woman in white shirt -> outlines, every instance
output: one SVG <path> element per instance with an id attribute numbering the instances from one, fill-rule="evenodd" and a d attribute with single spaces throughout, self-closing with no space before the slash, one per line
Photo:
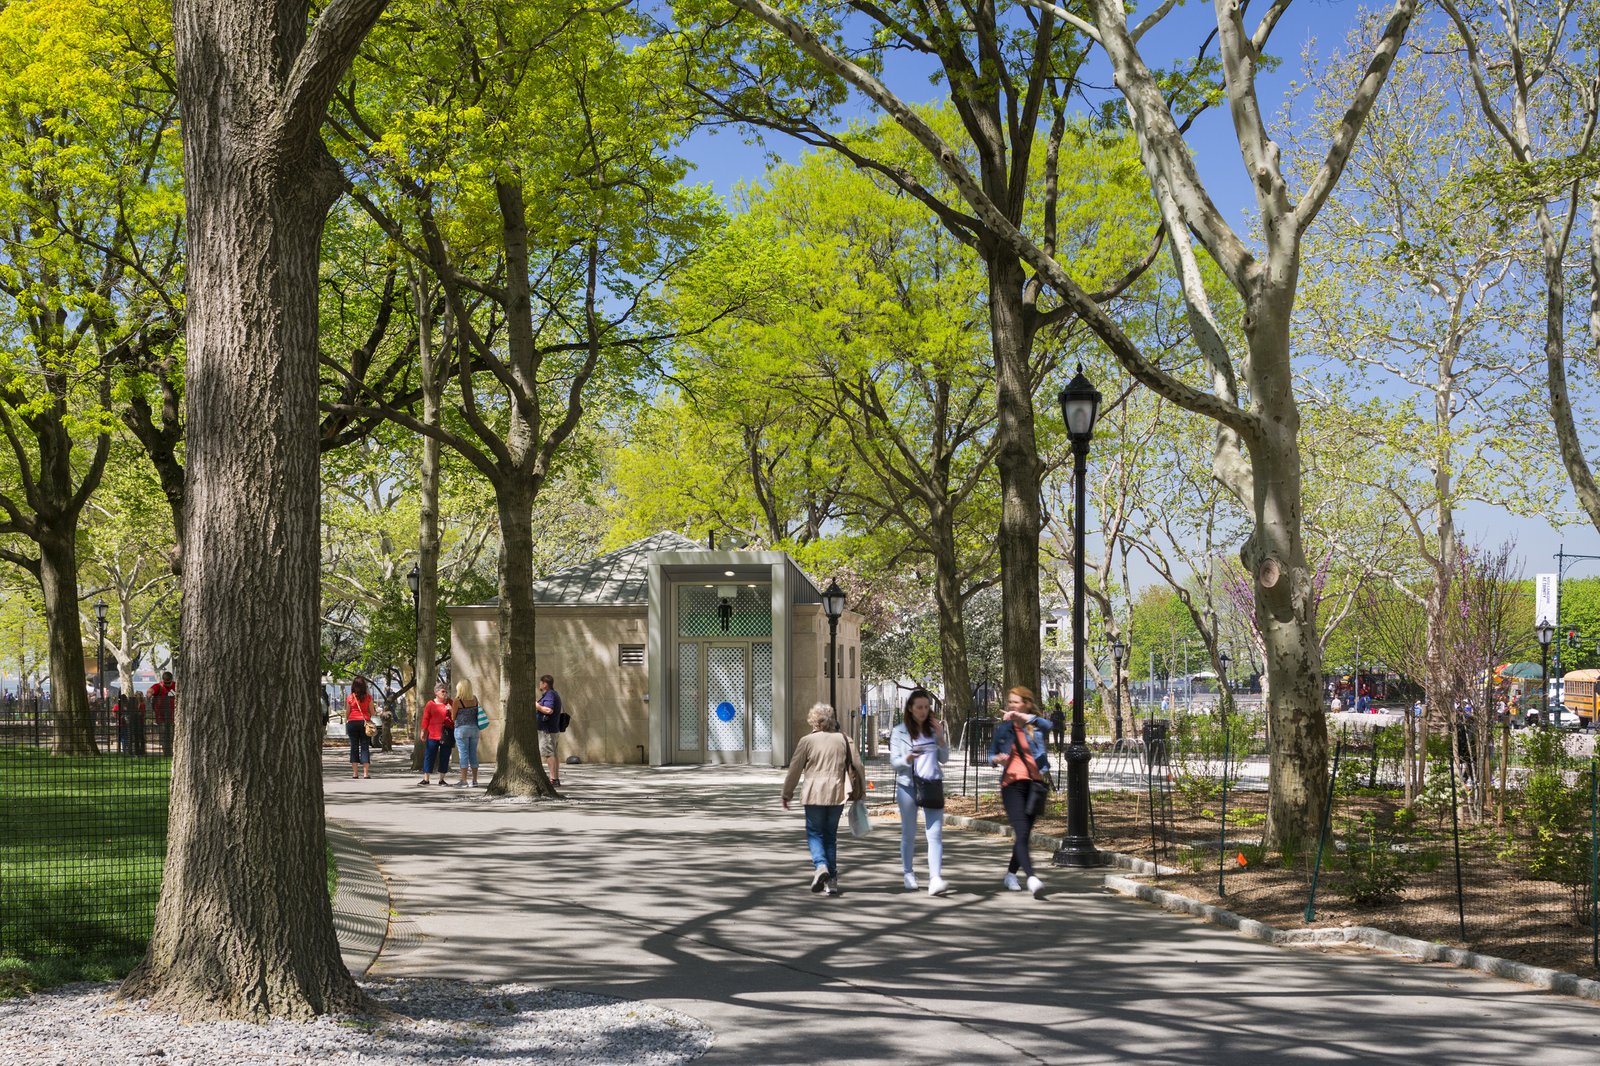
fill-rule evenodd
<path id="1" fill-rule="evenodd" d="M 918 688 L 906 700 L 902 722 L 894 727 L 890 739 L 890 763 L 896 774 L 896 797 L 901 819 L 901 853 L 904 882 L 907 891 L 919 887 L 913 867 L 918 808 L 915 778 L 924 781 L 924 802 L 938 804 L 922 806 L 928 846 L 929 895 L 941 895 L 948 887 L 942 876 L 942 827 L 944 816 L 942 788 L 942 764 L 949 761 L 950 753 L 944 724 L 932 714 L 933 697 L 928 691 Z M 928 794 L 937 791 L 937 797 Z"/>

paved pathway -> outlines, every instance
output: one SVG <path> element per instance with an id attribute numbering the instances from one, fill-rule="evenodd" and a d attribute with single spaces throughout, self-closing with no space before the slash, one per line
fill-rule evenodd
<path id="1" fill-rule="evenodd" d="M 1449 967 L 1379 957 L 1276 948 L 1104 893 L 1095 874 L 1047 870 L 1052 895 L 1041 902 L 1000 888 L 1006 843 L 978 834 L 947 833 L 946 875 L 960 891 L 942 900 L 901 890 L 894 827 L 841 843 L 843 897 L 810 895 L 800 813 L 778 807 L 779 771 L 756 769 L 568 768 L 570 803 L 492 804 L 464 790 L 418 787 L 396 752 L 369 783 L 341 779 L 330 762 L 327 807 L 372 850 L 390 882 L 398 915 L 373 976 L 428 975 L 529 982 L 656 1001 L 705 1020 L 718 1034 L 706 1063 L 1179 1063 L 1594 1063 L 1600 1060 L 1600 1007 Z"/>

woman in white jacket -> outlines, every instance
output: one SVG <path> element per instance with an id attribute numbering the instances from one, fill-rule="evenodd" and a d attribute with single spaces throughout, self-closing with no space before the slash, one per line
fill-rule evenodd
<path id="1" fill-rule="evenodd" d="M 907 891 L 919 888 L 913 868 L 918 806 L 915 794 L 914 777 L 927 782 L 939 782 L 937 806 L 922 806 L 928 846 L 929 895 L 940 895 L 949 887 L 942 877 L 942 828 L 944 816 L 942 792 L 943 765 L 950 757 L 949 745 L 943 722 L 932 715 L 932 693 L 918 688 L 907 697 L 902 722 L 894 727 L 890 739 L 890 763 L 896 774 L 896 797 L 901 819 L 901 853 L 904 882 Z"/>

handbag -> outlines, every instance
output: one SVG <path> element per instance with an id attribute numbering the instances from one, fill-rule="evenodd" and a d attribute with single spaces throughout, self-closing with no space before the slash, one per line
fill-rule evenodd
<path id="1" fill-rule="evenodd" d="M 1044 779 L 1030 778 L 1027 782 L 1029 790 L 1023 812 L 1030 818 L 1035 818 L 1044 812 L 1050 790 Z M 1014 756 L 1023 759 L 1025 765 L 1032 764 L 1037 772 L 1044 774 L 1031 759 L 1031 753 L 1024 753 L 1018 745 L 1018 734 L 1014 731 L 1012 737 L 1012 751 Z"/>
<path id="2" fill-rule="evenodd" d="M 488 728 L 489 722 L 489 716 L 487 710 L 480 705 L 478 709 L 477 718 L 477 725 L 480 730 Z"/>
<path id="3" fill-rule="evenodd" d="M 372 738 L 376 736 L 378 732 L 378 727 L 372 720 L 367 720 L 364 725 L 365 733 L 368 738 Z"/>
<path id="4" fill-rule="evenodd" d="M 942 779 L 925 778 L 912 774 L 912 790 L 915 806 L 928 809 L 943 809 L 946 805 Z"/>
<path id="5" fill-rule="evenodd" d="M 571 721 L 571 715 L 564 711 L 558 712 L 557 733 L 563 733 L 567 731 Z"/>
<path id="6" fill-rule="evenodd" d="M 864 837 L 871 831 L 871 824 L 865 800 L 859 799 L 850 803 L 849 816 L 849 831 L 853 837 Z"/>

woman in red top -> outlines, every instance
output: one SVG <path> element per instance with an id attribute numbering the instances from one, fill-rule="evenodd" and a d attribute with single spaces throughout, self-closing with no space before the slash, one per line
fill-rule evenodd
<path id="1" fill-rule="evenodd" d="M 366 731 L 368 723 L 373 721 L 372 701 L 365 678 L 359 675 L 352 680 L 350 693 L 346 702 L 346 729 L 350 744 L 350 759 L 352 766 L 352 779 L 370 779 L 370 764 L 371 752 L 370 739 Z"/>
<path id="2" fill-rule="evenodd" d="M 433 699 L 426 703 L 423 710 L 420 726 L 425 742 L 425 750 L 423 762 L 424 776 L 419 785 L 432 785 L 431 775 L 437 769 L 440 785 L 446 785 L 447 767 L 443 760 L 448 756 L 443 747 L 443 737 L 449 723 L 451 707 L 446 684 L 441 683 L 436 686 Z"/>

